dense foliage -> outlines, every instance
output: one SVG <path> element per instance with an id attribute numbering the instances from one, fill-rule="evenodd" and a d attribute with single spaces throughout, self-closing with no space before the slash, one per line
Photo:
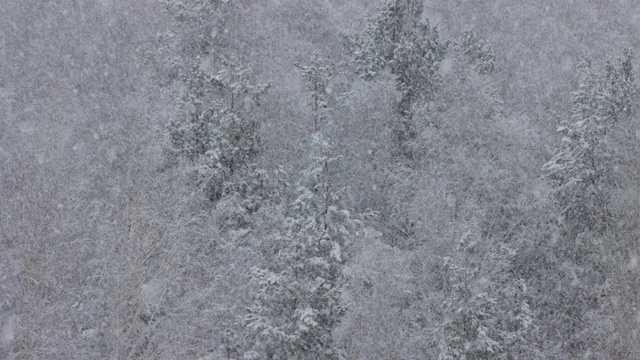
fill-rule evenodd
<path id="1" fill-rule="evenodd" d="M 451 2 L 424 0 L 289 1 L 163 0 L 77 2 L 28 0 L 3 4 L 0 86 L 0 303 L 0 359 L 296 359 L 636 359 L 640 349 L 640 133 L 634 50 L 640 31 L 635 4 L 568 3 L 528 1 L 508 8 L 499 1 Z"/>

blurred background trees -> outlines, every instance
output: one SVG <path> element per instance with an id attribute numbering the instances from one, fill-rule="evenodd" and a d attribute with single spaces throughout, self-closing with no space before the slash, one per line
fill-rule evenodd
<path id="1" fill-rule="evenodd" d="M 638 13 L 631 1 L 605 5 L 526 1 L 514 7 L 502 1 L 449 2 L 420 0 L 277 2 L 116 0 L 91 3 L 20 1 L 3 3 L 0 88 L 0 359 L 267 359 L 305 357 L 359 359 L 633 359 L 638 352 L 638 239 L 640 235 L 640 174 L 634 49 L 639 45 Z"/>

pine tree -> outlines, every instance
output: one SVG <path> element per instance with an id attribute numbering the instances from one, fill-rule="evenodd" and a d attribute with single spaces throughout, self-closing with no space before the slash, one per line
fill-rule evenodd
<path id="1" fill-rule="evenodd" d="M 175 79 L 178 74 L 182 76 L 189 73 L 198 62 L 200 58 L 208 58 L 217 53 L 234 53 L 235 44 L 229 37 L 233 33 L 229 31 L 231 27 L 237 20 L 243 10 L 238 2 L 223 0 L 194 0 L 187 2 L 176 0 L 161 0 L 160 2 L 168 14 L 175 20 L 171 31 L 160 34 L 159 39 L 163 45 L 163 50 L 171 50 L 172 56 L 164 60 L 169 67 L 170 76 Z"/>
<path id="2" fill-rule="evenodd" d="M 313 140 L 320 150 L 298 184 L 299 195 L 293 204 L 285 225 L 285 230 L 276 241 L 280 246 L 270 269 L 254 268 L 250 276 L 257 285 L 254 304 L 250 309 L 245 321 L 252 346 L 244 358 L 267 359 L 338 359 L 338 350 L 333 342 L 332 330 L 337 326 L 344 311 L 338 300 L 343 286 L 342 268 L 345 261 L 345 248 L 361 223 L 340 205 L 342 191 L 334 188 L 331 174 L 333 165 L 337 158 L 330 155 L 328 144 L 321 136 L 316 134 Z"/>
<path id="3" fill-rule="evenodd" d="M 534 326 L 533 317 L 526 294 L 527 288 L 523 279 L 515 279 L 512 274 L 516 252 L 504 244 L 490 244 L 487 239 L 481 240 L 477 231 L 473 229 L 464 233 L 453 255 L 444 258 L 443 269 L 446 300 L 443 304 L 444 320 L 440 325 L 439 358 L 443 360 L 464 359 L 501 359 L 518 358 L 527 352 L 528 337 Z"/>
<path id="4" fill-rule="evenodd" d="M 543 166 L 543 173 L 555 185 L 557 201 L 562 208 L 561 212 L 564 222 L 578 231 L 596 230 L 603 231 L 609 224 L 609 204 L 607 188 L 612 170 L 614 149 L 612 147 L 611 131 L 620 124 L 621 117 L 632 115 L 632 97 L 637 93 L 632 66 L 633 55 L 630 50 L 626 50 L 623 57 L 619 59 L 617 66 L 607 61 L 604 74 L 595 73 L 590 69 L 586 69 L 579 90 L 574 94 L 571 112 L 571 121 L 563 124 L 557 130 L 564 134 L 561 146 L 552 159 Z"/>
<path id="5" fill-rule="evenodd" d="M 329 63 L 328 59 L 321 57 L 318 53 L 314 53 L 311 59 L 310 65 L 295 65 L 304 78 L 311 93 L 311 99 L 310 103 L 312 108 L 312 113 L 314 120 L 314 132 L 319 131 L 321 124 L 328 117 L 329 97 L 330 92 L 329 85 L 332 75 L 332 67 Z"/>
<path id="6" fill-rule="evenodd" d="M 377 15 L 370 19 L 364 36 L 357 36 L 349 40 L 347 44 L 352 53 L 357 72 L 364 80 L 372 80 L 387 69 L 395 78 L 397 91 L 402 95 L 398 104 L 399 121 L 393 127 L 394 142 L 399 148 L 402 155 L 407 158 L 413 158 L 410 143 L 417 137 L 412 120 L 414 107 L 417 103 L 431 99 L 439 83 L 438 69 L 447 49 L 449 43 L 440 41 L 437 29 L 430 26 L 429 21 L 421 21 L 423 9 L 422 2 L 415 0 L 388 0 L 378 11 Z"/>
<path id="7" fill-rule="evenodd" d="M 495 72 L 495 55 L 492 48 L 476 36 L 475 32 L 471 31 L 464 31 L 456 44 L 466 59 L 467 63 L 473 65 L 480 74 L 489 74 Z"/>
<path id="8" fill-rule="evenodd" d="M 259 124 L 253 113 L 260 104 L 260 99 L 269 88 L 269 84 L 252 84 L 252 70 L 234 61 L 225 59 L 221 70 L 216 74 L 212 75 L 201 69 L 200 64 L 193 69 L 192 75 L 183 77 L 188 89 L 180 103 L 187 113 L 186 118 L 174 121 L 168 126 L 171 144 L 169 155 L 175 159 L 185 159 L 195 166 L 195 178 L 210 200 L 217 201 L 223 195 L 233 176 L 255 159 L 260 147 Z"/>
<path id="9" fill-rule="evenodd" d="M 597 73 L 589 68 L 585 69 L 579 89 L 574 94 L 570 120 L 557 129 L 564 134 L 560 148 L 551 160 L 543 166 L 543 171 L 553 187 L 556 203 L 559 208 L 559 234 L 554 235 L 561 240 L 550 244 L 553 255 L 547 266 L 554 269 L 546 280 L 546 285 L 556 290 L 552 297 L 540 297 L 540 317 L 548 324 L 546 330 L 549 341 L 558 343 L 561 350 L 573 358 L 591 354 L 604 358 L 617 353 L 619 337 L 608 337 L 615 325 L 616 296 L 611 282 L 612 268 L 610 264 L 620 251 L 626 253 L 625 244 L 613 242 L 627 235 L 617 234 L 618 219 L 614 215 L 611 194 L 617 190 L 618 184 L 615 169 L 622 160 L 618 158 L 621 150 L 620 134 L 633 112 L 633 103 L 637 93 L 632 65 L 632 51 L 626 50 L 623 56 L 615 62 L 607 61 L 604 73 Z"/>

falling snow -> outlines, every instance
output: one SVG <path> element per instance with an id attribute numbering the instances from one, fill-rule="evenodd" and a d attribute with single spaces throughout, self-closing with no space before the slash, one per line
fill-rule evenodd
<path id="1" fill-rule="evenodd" d="M 0 62 L 0 359 L 381 359 L 639 359 L 640 349 L 640 144 L 638 65 L 640 14 L 636 2 L 379 0 L 357 1 L 100 0 L 93 1 L 5 1 L 2 7 Z"/>

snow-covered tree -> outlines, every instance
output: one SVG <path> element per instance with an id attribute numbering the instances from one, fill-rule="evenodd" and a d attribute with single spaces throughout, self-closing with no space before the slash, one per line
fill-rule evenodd
<path id="1" fill-rule="evenodd" d="M 632 66 L 633 57 L 631 51 L 626 50 L 621 58 L 607 62 L 604 73 L 598 73 L 589 68 L 585 69 L 579 90 L 574 93 L 570 119 L 557 129 L 564 134 L 560 148 L 551 160 L 543 166 L 543 170 L 553 189 L 553 199 L 557 205 L 558 227 L 548 244 L 552 254 L 545 259 L 548 277 L 539 285 L 548 290 L 555 290 L 553 294 L 542 295 L 539 300 L 539 316 L 545 323 L 547 340 L 571 358 L 593 355 L 599 358 L 618 358 L 622 344 L 619 336 L 605 335 L 615 332 L 617 304 L 625 286 L 613 287 L 613 274 L 621 272 L 612 265 L 623 254 L 629 254 L 628 229 L 621 220 L 612 196 L 630 186 L 627 174 L 620 174 L 619 167 L 627 168 L 629 160 L 624 154 L 634 149 L 625 149 L 629 144 L 624 133 L 632 113 L 637 93 Z"/>
<path id="2" fill-rule="evenodd" d="M 270 268 L 254 268 L 250 275 L 256 285 L 255 301 L 245 320 L 251 346 L 245 355 L 245 359 L 338 359 L 338 350 L 334 344 L 332 332 L 339 322 L 344 310 L 338 300 L 344 285 L 342 270 L 346 257 L 345 248 L 362 222 L 352 217 L 349 211 L 341 207 L 342 190 L 336 189 L 332 177 L 332 168 L 338 158 L 332 156 L 327 142 L 318 134 L 314 134 L 314 142 L 319 150 L 309 167 L 304 172 L 298 186 L 298 196 L 291 208 L 285 223 L 285 229 L 274 241 L 275 257 Z"/>
<path id="3" fill-rule="evenodd" d="M 480 74 L 487 74 L 495 72 L 495 55 L 491 46 L 487 44 L 482 40 L 478 38 L 475 32 L 467 30 L 463 32 L 456 43 L 457 46 L 464 56 L 468 64 L 473 65 Z"/>
<path id="4" fill-rule="evenodd" d="M 231 39 L 234 35 L 233 26 L 241 12 L 238 2 L 222 0 L 196 0 L 185 2 L 178 0 L 159 0 L 167 14 L 175 21 L 170 22 L 170 27 L 157 34 L 159 40 L 162 45 L 157 61 L 162 64 L 170 80 L 176 80 L 180 77 L 190 73 L 201 58 L 207 58 L 222 53 L 235 53 L 234 44 Z"/>
<path id="5" fill-rule="evenodd" d="M 398 104 L 399 119 L 393 126 L 394 141 L 400 148 L 401 155 L 412 158 L 411 152 L 406 146 L 417 136 L 412 122 L 413 108 L 419 102 L 431 99 L 439 83 L 438 69 L 448 46 L 447 42 L 440 40 L 438 31 L 425 20 L 421 20 L 423 6 L 421 1 L 413 0 L 388 0 L 369 21 L 365 33 L 348 40 L 347 45 L 352 53 L 356 70 L 363 79 L 372 80 L 385 70 L 395 78 L 397 91 L 401 94 Z"/>
<path id="6" fill-rule="evenodd" d="M 329 101 L 329 96 L 331 91 L 329 88 L 329 82 L 332 76 L 332 67 L 328 60 L 317 53 L 314 53 L 311 58 L 310 65 L 304 65 L 298 64 L 296 66 L 306 82 L 308 88 L 311 92 L 311 97 L 310 104 L 312 108 L 312 112 L 314 121 L 314 131 L 317 132 L 325 119 L 331 115 L 328 113 Z"/>
<path id="7" fill-rule="evenodd" d="M 253 112 L 260 103 L 260 98 L 268 90 L 269 84 L 252 84 L 252 69 L 232 61 L 224 60 L 222 69 L 213 76 L 202 68 L 194 69 L 194 77 L 184 77 L 188 90 L 182 100 L 181 104 L 187 113 L 186 118 L 172 121 L 169 127 L 171 145 L 170 156 L 189 160 L 195 166 L 197 182 L 212 201 L 219 200 L 224 193 L 226 185 L 234 174 L 252 161 L 258 153 L 260 144 L 259 133 L 259 124 Z M 212 93 L 215 100 L 209 99 Z"/>
<path id="8" fill-rule="evenodd" d="M 464 233 L 453 255 L 445 258 L 442 266 L 445 300 L 443 304 L 443 320 L 439 328 L 439 359 L 445 360 L 464 359 L 504 359 L 519 358 L 526 353 L 527 338 L 534 326 L 532 313 L 527 298 L 527 287 L 523 279 L 514 279 L 512 274 L 516 252 L 504 244 L 493 245 L 486 239 L 481 239 L 477 232 L 472 229 Z"/>
<path id="9" fill-rule="evenodd" d="M 615 148 L 610 133 L 615 127 L 620 126 L 621 117 L 630 115 L 633 110 L 633 98 L 637 92 L 632 65 L 633 55 L 630 50 L 626 50 L 623 57 L 614 62 L 607 62 L 604 74 L 596 73 L 589 68 L 585 70 L 579 90 L 574 93 L 570 120 L 559 126 L 558 131 L 564 134 L 561 146 L 551 160 L 543 166 L 544 174 L 555 184 L 557 201 L 561 207 L 561 214 L 565 223 L 580 230 L 604 230 L 609 224 L 609 202 L 607 189 L 612 180 L 610 176 L 614 163 Z"/>

